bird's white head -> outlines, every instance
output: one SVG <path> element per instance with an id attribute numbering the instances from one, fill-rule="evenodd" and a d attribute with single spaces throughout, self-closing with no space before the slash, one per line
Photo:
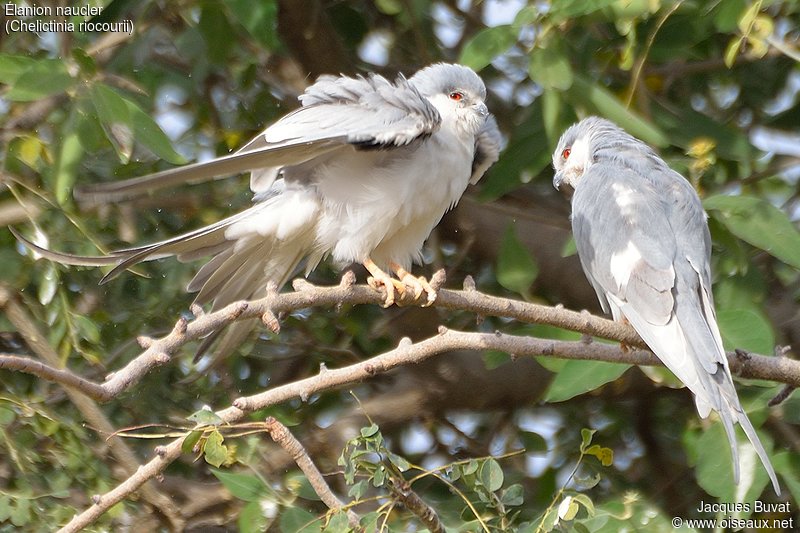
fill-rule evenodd
<path id="1" fill-rule="evenodd" d="M 480 77 L 471 69 L 462 65 L 438 63 L 418 71 L 409 81 L 422 95 L 428 99 L 441 115 L 443 125 L 452 127 L 458 133 L 472 138 L 477 135 L 489 116 L 489 112 L 485 103 L 486 95 L 486 88 Z"/>
<path id="2" fill-rule="evenodd" d="M 559 189 L 562 184 L 567 184 L 575 190 L 582 176 L 593 162 L 592 137 L 595 122 L 606 122 L 596 117 L 591 117 L 569 127 L 560 138 L 552 159 L 555 172 L 553 182 L 554 188 Z"/>

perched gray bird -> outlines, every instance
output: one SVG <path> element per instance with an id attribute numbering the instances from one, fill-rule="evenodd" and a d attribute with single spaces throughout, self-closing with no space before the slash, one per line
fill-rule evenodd
<path id="1" fill-rule="evenodd" d="M 673 170 L 649 147 L 609 121 L 590 116 L 572 126 L 562 135 L 553 157 L 555 189 L 565 183 L 574 189 L 572 200 L 572 226 L 579 256 L 585 273 L 595 290 L 604 310 L 612 313 L 615 320 L 627 320 L 664 364 L 693 392 L 698 412 L 705 419 L 712 410 L 718 412 L 731 445 L 735 481 L 739 481 L 739 464 L 734 422 L 740 423 L 769 474 L 776 493 L 780 491 L 774 470 L 756 432 L 739 402 L 718 328 L 713 301 L 710 266 L 711 240 L 701 201 L 687 180 Z"/>
<path id="2" fill-rule="evenodd" d="M 412 261 L 420 260 L 423 243 L 448 209 L 457 203 L 468 184 L 477 182 L 498 157 L 501 139 L 496 122 L 485 106 L 486 89 L 478 74 L 464 66 L 439 63 L 423 68 L 408 80 L 401 75 L 393 82 L 373 73 L 364 77 L 322 76 L 299 97 L 302 106 L 273 124 L 234 154 L 129 180 L 86 188 L 76 196 L 95 201 L 114 201 L 184 182 L 194 182 L 250 170 L 255 204 L 248 209 L 219 222 L 161 242 L 113 252 L 103 257 L 83 257 L 49 251 L 25 241 L 27 245 L 53 261 L 79 265 L 117 264 L 102 280 L 107 281 L 137 262 L 172 256 L 184 262 L 213 255 L 190 282 L 188 290 L 197 293 L 196 304 L 211 303 L 215 310 L 235 301 L 263 294 L 270 281 L 281 287 L 304 261 L 306 274 L 329 254 L 338 266 L 359 262 L 370 272 L 372 285 L 386 287 L 386 306 L 393 304 L 395 293 L 410 285 L 416 298 L 427 292 L 427 304 L 437 296 L 426 280 L 409 274 Z M 229 327 L 217 350 L 225 353 L 241 341 L 253 324 L 238 322 Z"/>

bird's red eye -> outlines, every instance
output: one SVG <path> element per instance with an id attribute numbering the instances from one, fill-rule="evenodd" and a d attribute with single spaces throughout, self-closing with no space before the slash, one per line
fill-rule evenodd
<path id="1" fill-rule="evenodd" d="M 566 160 L 568 159 L 571 153 L 571 149 L 569 148 L 567 148 L 563 150 L 562 154 L 561 154 L 563 159 Z"/>
<path id="2" fill-rule="evenodd" d="M 449 98 L 452 100 L 457 102 L 462 100 L 464 97 L 463 93 L 456 91 L 449 93 Z"/>

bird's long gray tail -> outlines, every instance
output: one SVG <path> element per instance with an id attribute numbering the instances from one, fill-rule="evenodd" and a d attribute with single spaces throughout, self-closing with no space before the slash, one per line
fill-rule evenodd
<path id="1" fill-rule="evenodd" d="M 213 224 L 167 240 L 139 247 L 115 251 L 105 256 L 88 257 L 56 252 L 36 245 L 18 233 L 13 232 L 23 244 L 51 260 L 65 264 L 91 266 L 116 265 L 100 282 L 104 284 L 137 263 L 172 256 L 183 262 L 214 256 L 198 272 L 188 286 L 189 292 L 197 292 L 195 303 L 201 305 L 210 304 L 213 312 L 231 303 L 263 296 L 269 283 L 273 281 L 278 288 L 285 284 L 301 262 L 314 250 L 316 221 L 318 206 L 316 197 L 311 193 L 300 190 L 286 191 L 282 182 L 276 182 L 271 195 L 246 210 Z M 201 356 L 216 341 L 215 351 L 216 357 L 224 357 L 238 347 L 254 326 L 255 320 L 234 322 L 227 328 L 204 339 L 198 352 Z M 321 255 L 318 251 L 314 256 L 317 260 Z"/>
<path id="2" fill-rule="evenodd" d="M 710 408 L 718 412 L 730 445 L 734 469 L 734 480 L 738 484 L 740 477 L 740 469 L 738 447 L 735 431 L 735 422 L 740 424 L 768 473 L 777 496 L 781 493 L 777 477 L 768 455 L 761 442 L 756 431 L 740 403 L 728 365 L 726 355 L 718 331 L 715 314 L 709 300 L 701 296 L 701 306 L 691 305 L 678 307 L 676 313 L 690 350 L 697 354 L 715 354 L 715 362 L 705 364 L 698 363 L 697 371 L 701 390 L 693 390 L 699 414 L 706 418 Z M 694 361 L 705 360 L 695 356 Z"/>

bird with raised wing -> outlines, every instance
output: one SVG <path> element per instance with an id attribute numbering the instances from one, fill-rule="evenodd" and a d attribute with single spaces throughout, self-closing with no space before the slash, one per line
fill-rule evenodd
<path id="1" fill-rule="evenodd" d="M 565 184 L 573 188 L 571 221 L 578 253 L 584 272 L 595 290 L 602 307 L 617 320 L 627 320 L 661 361 L 693 392 L 699 416 L 706 418 L 712 410 L 718 413 L 730 443 L 736 484 L 739 479 L 738 449 L 734 426 L 737 421 L 741 425 L 767 471 L 776 493 L 780 494 L 779 484 L 767 453 L 738 399 L 717 323 L 712 292 L 710 263 L 711 241 L 705 213 L 698 195 L 687 180 L 673 170 L 648 146 L 608 120 L 590 116 L 568 128 L 562 136 L 553 155 L 554 186 L 558 189 Z"/>
<path id="2" fill-rule="evenodd" d="M 323 75 L 300 96 L 301 107 L 278 120 L 237 152 L 210 161 L 193 164 L 126 181 L 95 185 L 76 192 L 76 197 L 104 203 L 145 194 L 159 188 L 249 171 L 254 206 L 213 224 L 161 242 L 118 251 L 99 257 L 82 257 L 46 250 L 24 241 L 43 256 L 62 263 L 82 265 L 117 265 L 102 279 L 106 282 L 137 262 L 173 256 L 184 262 L 212 255 L 188 286 L 198 304 L 212 303 L 212 309 L 263 294 L 270 281 L 281 287 L 302 265 L 307 275 L 326 255 L 342 266 L 355 262 L 363 264 L 371 275 L 370 284 L 385 287 L 387 307 L 395 301 L 395 293 L 411 289 L 418 300 L 424 292 L 428 305 L 436 299 L 436 292 L 425 279 L 409 274 L 412 262 L 420 260 L 424 242 L 445 213 L 457 203 L 468 185 L 478 181 L 499 156 L 501 137 L 494 117 L 487 111 L 485 84 L 473 70 L 460 65 L 437 63 L 422 69 L 408 79 L 400 75 L 392 82 L 375 73 L 356 77 Z M 244 338 L 253 324 L 238 322 L 227 329 L 218 351 L 227 352 Z"/>

